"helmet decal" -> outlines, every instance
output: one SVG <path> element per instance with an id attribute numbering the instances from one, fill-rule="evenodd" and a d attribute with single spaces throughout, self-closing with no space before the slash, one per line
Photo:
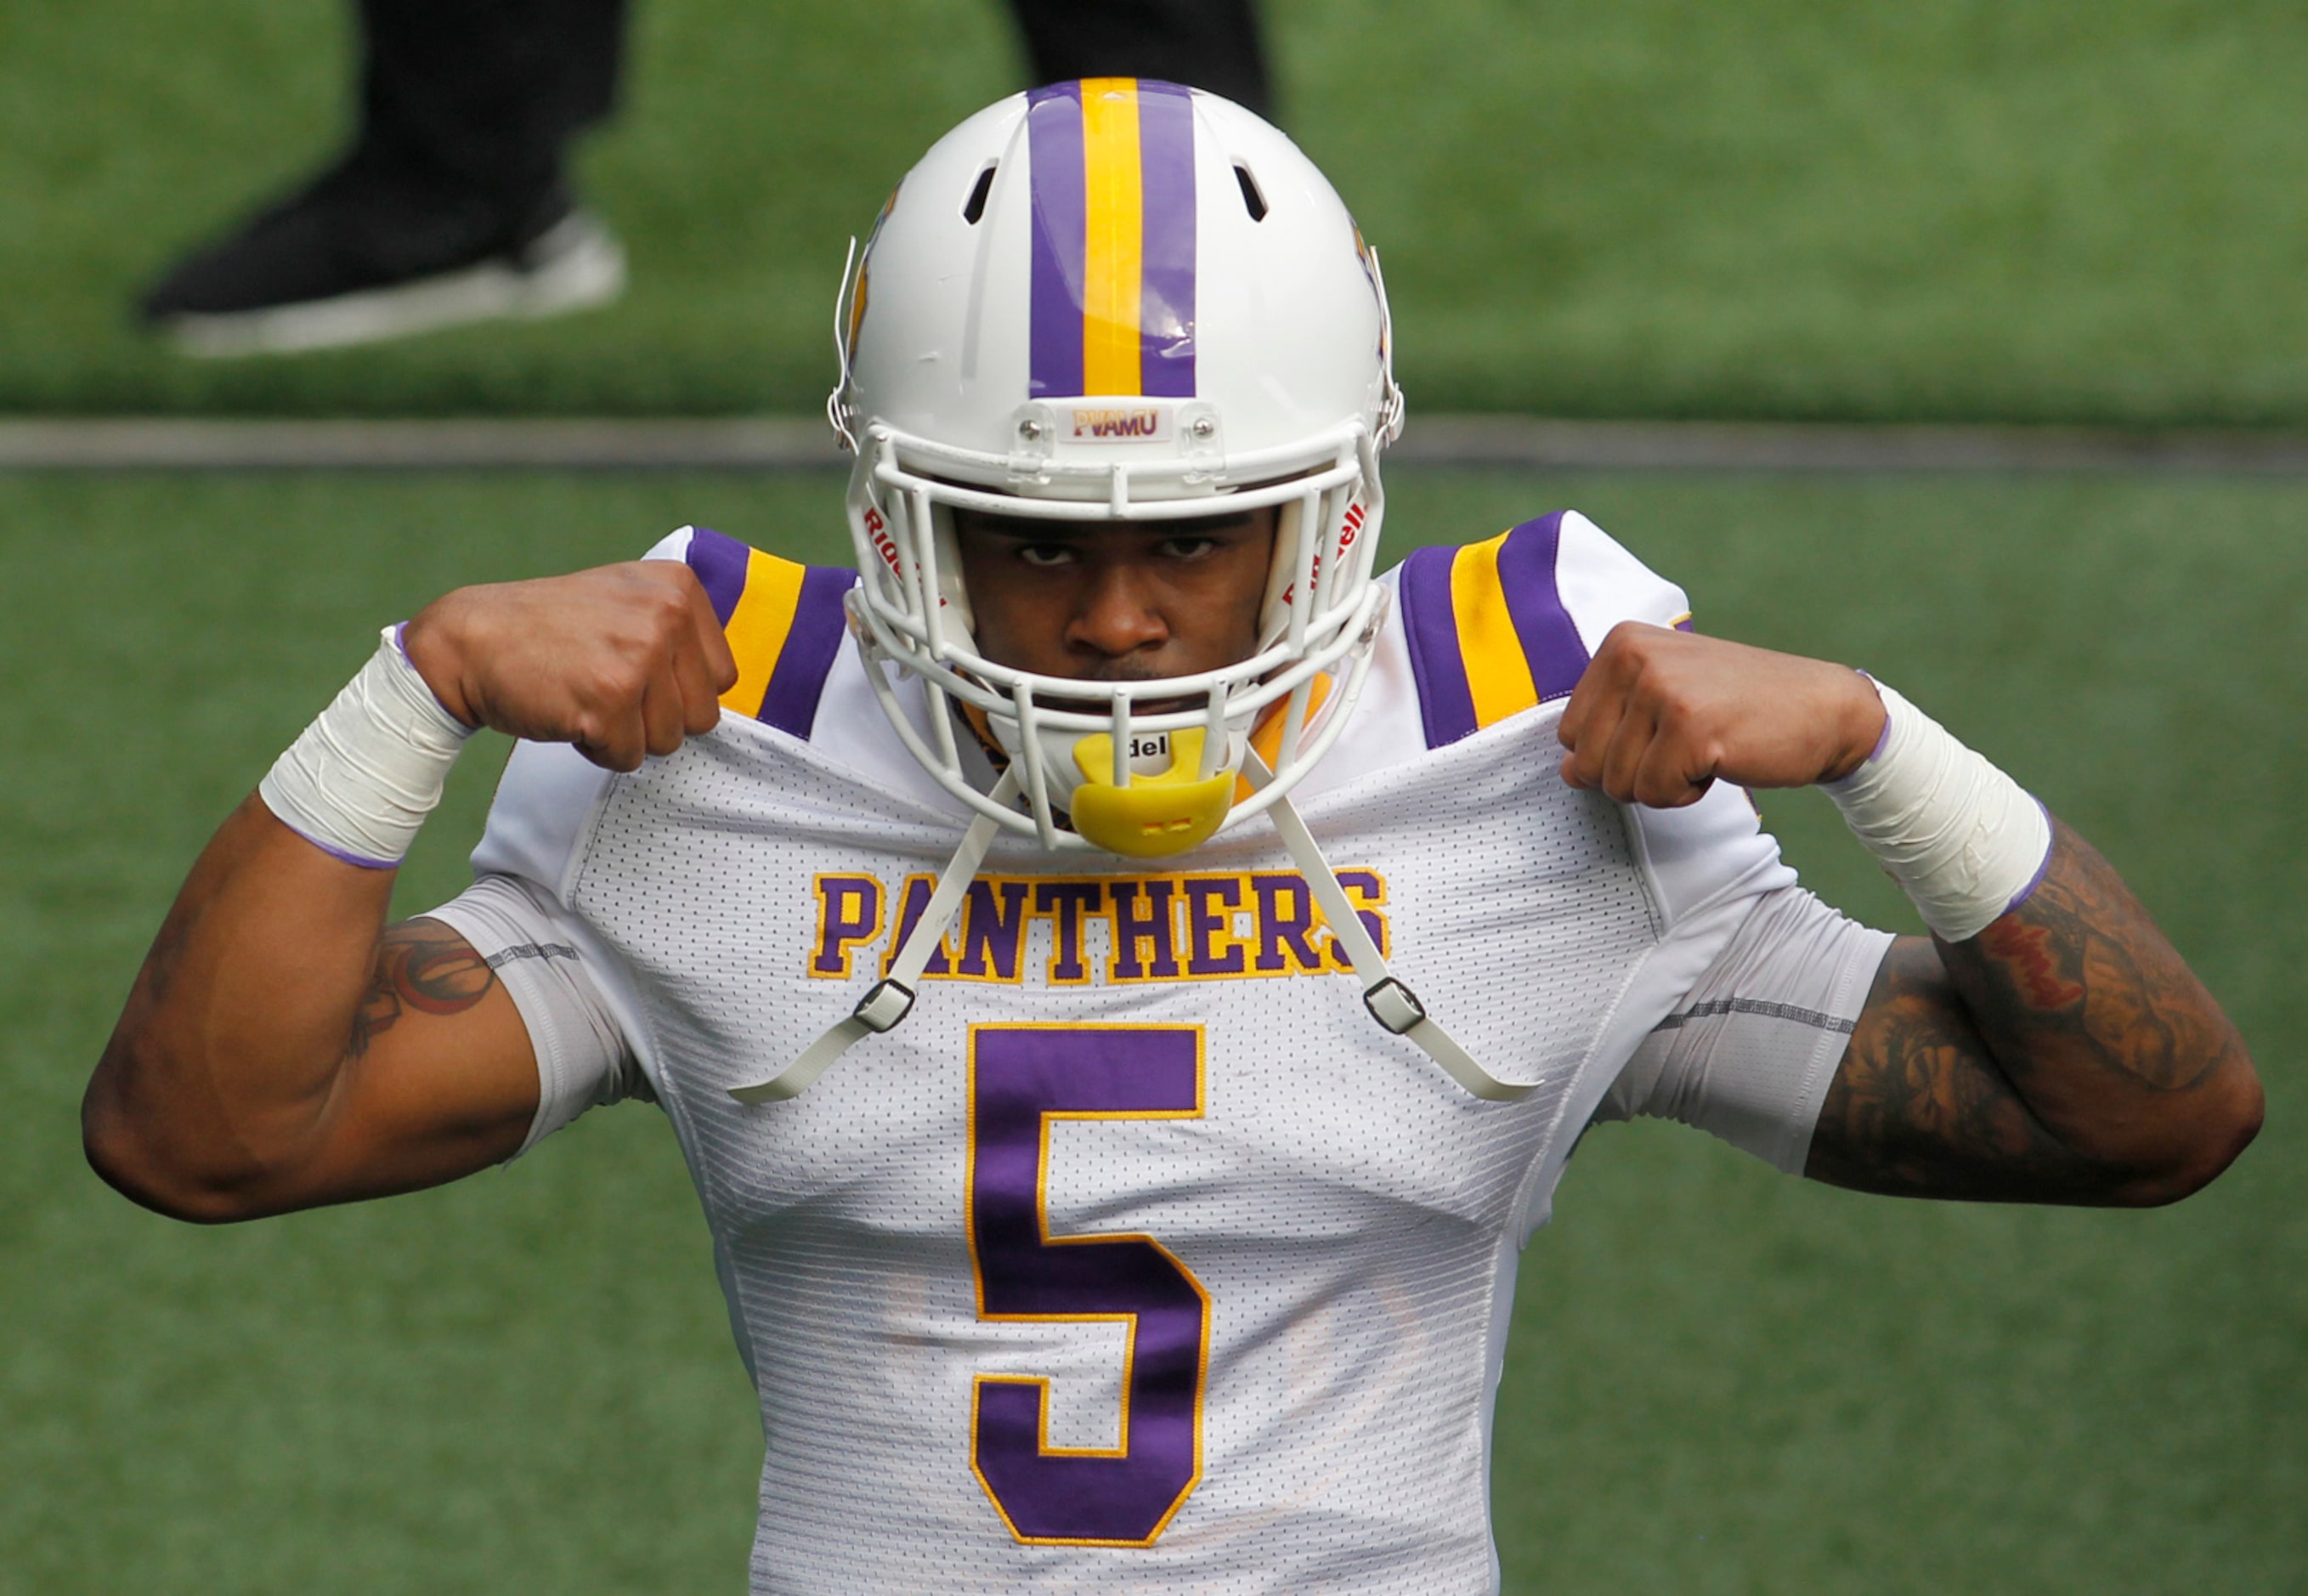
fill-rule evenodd
<path id="1" fill-rule="evenodd" d="M 1196 193 L 1192 91 L 1153 80 L 1094 78 L 1037 89 L 1028 97 L 1033 225 L 1029 396 L 1037 399 L 1088 395 L 1192 398 L 1195 388 Z"/>
<path id="2" fill-rule="evenodd" d="M 869 298 L 869 277 L 874 246 L 897 202 L 899 190 L 893 189 L 877 214 L 858 263 L 846 326 L 846 358 L 853 362 Z"/>
<path id="3" fill-rule="evenodd" d="M 1383 304 L 1383 293 L 1374 254 L 1360 230 L 1358 224 L 1351 224 L 1355 246 L 1365 274 L 1370 282 L 1374 295 Z M 1387 318 L 1382 314 L 1379 330 L 1378 353 L 1382 365 L 1390 360 L 1390 327 Z"/>
<path id="4" fill-rule="evenodd" d="M 858 265 L 848 317 L 845 351 L 847 359 L 854 363 L 869 298 L 869 280 L 871 259 L 870 249 Z"/>

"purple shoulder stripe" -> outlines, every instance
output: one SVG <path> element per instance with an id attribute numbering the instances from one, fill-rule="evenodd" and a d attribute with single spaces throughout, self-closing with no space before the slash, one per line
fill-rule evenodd
<path id="1" fill-rule="evenodd" d="M 1511 530 L 1497 557 L 1500 586 L 1541 703 L 1571 694 L 1591 657 L 1561 599 L 1555 574 L 1563 513 L 1559 511 Z"/>
<path id="2" fill-rule="evenodd" d="M 810 566 L 804 574 L 794 617 L 766 689 L 757 719 L 805 740 L 810 738 L 825 682 L 839 654 L 846 631 L 844 595 L 857 580 L 856 572 L 843 568 Z"/>
<path id="3" fill-rule="evenodd" d="M 719 622 L 726 627 L 744 591 L 751 552 L 745 544 L 702 526 L 693 528 L 691 540 L 684 558 L 704 587 Z"/>
<path id="4" fill-rule="evenodd" d="M 1427 746 L 1435 749 L 1463 738 L 1477 729 L 1476 715 L 1459 644 L 1451 596 L 1451 570 L 1457 549 L 1434 546 L 1416 550 L 1401 563 L 1399 595 Z"/>

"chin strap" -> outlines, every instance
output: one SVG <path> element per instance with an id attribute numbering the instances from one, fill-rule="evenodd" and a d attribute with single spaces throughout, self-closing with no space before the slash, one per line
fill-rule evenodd
<path id="1" fill-rule="evenodd" d="M 857 1040 L 891 1031 L 908 1016 L 923 971 L 955 916 L 1001 824 L 983 813 L 973 820 L 957 850 L 941 871 L 930 900 L 899 949 L 887 975 L 867 991 L 848 1016 L 823 1033 L 779 1074 L 765 1082 L 728 1090 L 736 1101 L 750 1105 L 789 1100 L 803 1091 Z M 1008 802 L 1018 791 L 1017 764 L 1013 762 L 988 795 L 996 805 Z"/>
<path id="2" fill-rule="evenodd" d="M 1299 814 L 1284 796 L 1267 810 L 1324 919 L 1349 958 L 1367 1010 L 1382 1028 L 1417 1045 L 1468 1092 L 1488 1102 L 1512 1102 L 1526 1097 L 1534 1088 L 1503 1082 L 1489 1074 L 1434 1021 L 1411 989 L 1394 977 Z M 866 993 L 849 1015 L 821 1035 L 791 1065 L 766 1082 L 728 1090 L 734 1100 L 750 1105 L 790 1100 L 802 1092 L 859 1040 L 891 1031 L 909 1014 L 922 972 L 957 913 L 1001 824 L 990 816 L 979 815 L 939 876 L 931 899 L 901 945 L 887 975 Z M 1255 788 L 1264 788 L 1272 775 L 1254 751 L 1249 755 L 1243 772 Z M 1015 762 L 989 795 L 995 803 L 1008 802 L 1019 786 Z"/>
<path id="3" fill-rule="evenodd" d="M 1329 927 L 1347 953 L 1362 988 L 1365 1005 L 1383 1030 L 1413 1042 L 1468 1092 L 1488 1102 L 1512 1102 L 1528 1096 L 1534 1087 L 1504 1083 L 1488 1073 L 1430 1017 L 1416 995 L 1392 973 L 1358 913 L 1354 909 L 1305 824 L 1286 795 L 1273 802 L 1267 810 Z M 1251 752 L 1244 770 L 1254 787 L 1263 788 L 1271 777 L 1259 754 Z"/>

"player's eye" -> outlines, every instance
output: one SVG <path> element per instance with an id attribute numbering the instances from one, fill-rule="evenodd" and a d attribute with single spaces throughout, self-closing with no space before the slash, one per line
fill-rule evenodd
<path id="1" fill-rule="evenodd" d="M 1017 549 L 1017 557 L 1027 565 L 1041 568 L 1054 567 L 1072 563 L 1077 556 L 1076 551 L 1069 545 L 1058 543 L 1021 543 Z"/>
<path id="2" fill-rule="evenodd" d="M 1205 556 L 1219 548 L 1219 540 L 1213 537 L 1188 534 L 1164 539 L 1157 547 L 1158 552 L 1165 558 L 1176 560 L 1195 560 Z"/>

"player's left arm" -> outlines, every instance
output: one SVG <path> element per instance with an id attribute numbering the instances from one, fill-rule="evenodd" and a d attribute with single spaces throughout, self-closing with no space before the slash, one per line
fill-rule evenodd
<path id="1" fill-rule="evenodd" d="M 1805 1174 L 1854 1189 L 1916 1196 L 2135 1205 L 2173 1202 L 2207 1185 L 2250 1143 L 2261 1123 L 2261 1091 L 2241 1036 L 2105 858 L 2056 820 L 2051 859 L 2043 880 L 2020 906 L 1964 942 L 1901 936 L 1882 965 L 1814 1128 Z"/>
<path id="2" fill-rule="evenodd" d="M 1917 1196 L 2133 1205 L 2169 1203 L 2202 1187 L 2239 1154 L 2261 1126 L 2261 1091 L 2240 1035 L 2106 860 L 2056 820 L 2042 878 L 2019 904 L 1964 939 L 1899 937 L 1882 964 L 1814 1128 L 1806 1174 L 1856 1189 Z M 1842 667 L 1644 626 L 1622 625 L 1606 639 L 1564 712 L 1565 780 L 1626 801 L 1668 807 L 1693 801 L 1718 778 L 1751 787 L 1796 786 L 1847 777 L 1864 761 L 1885 727 L 1883 705 L 1865 679 Z"/>

